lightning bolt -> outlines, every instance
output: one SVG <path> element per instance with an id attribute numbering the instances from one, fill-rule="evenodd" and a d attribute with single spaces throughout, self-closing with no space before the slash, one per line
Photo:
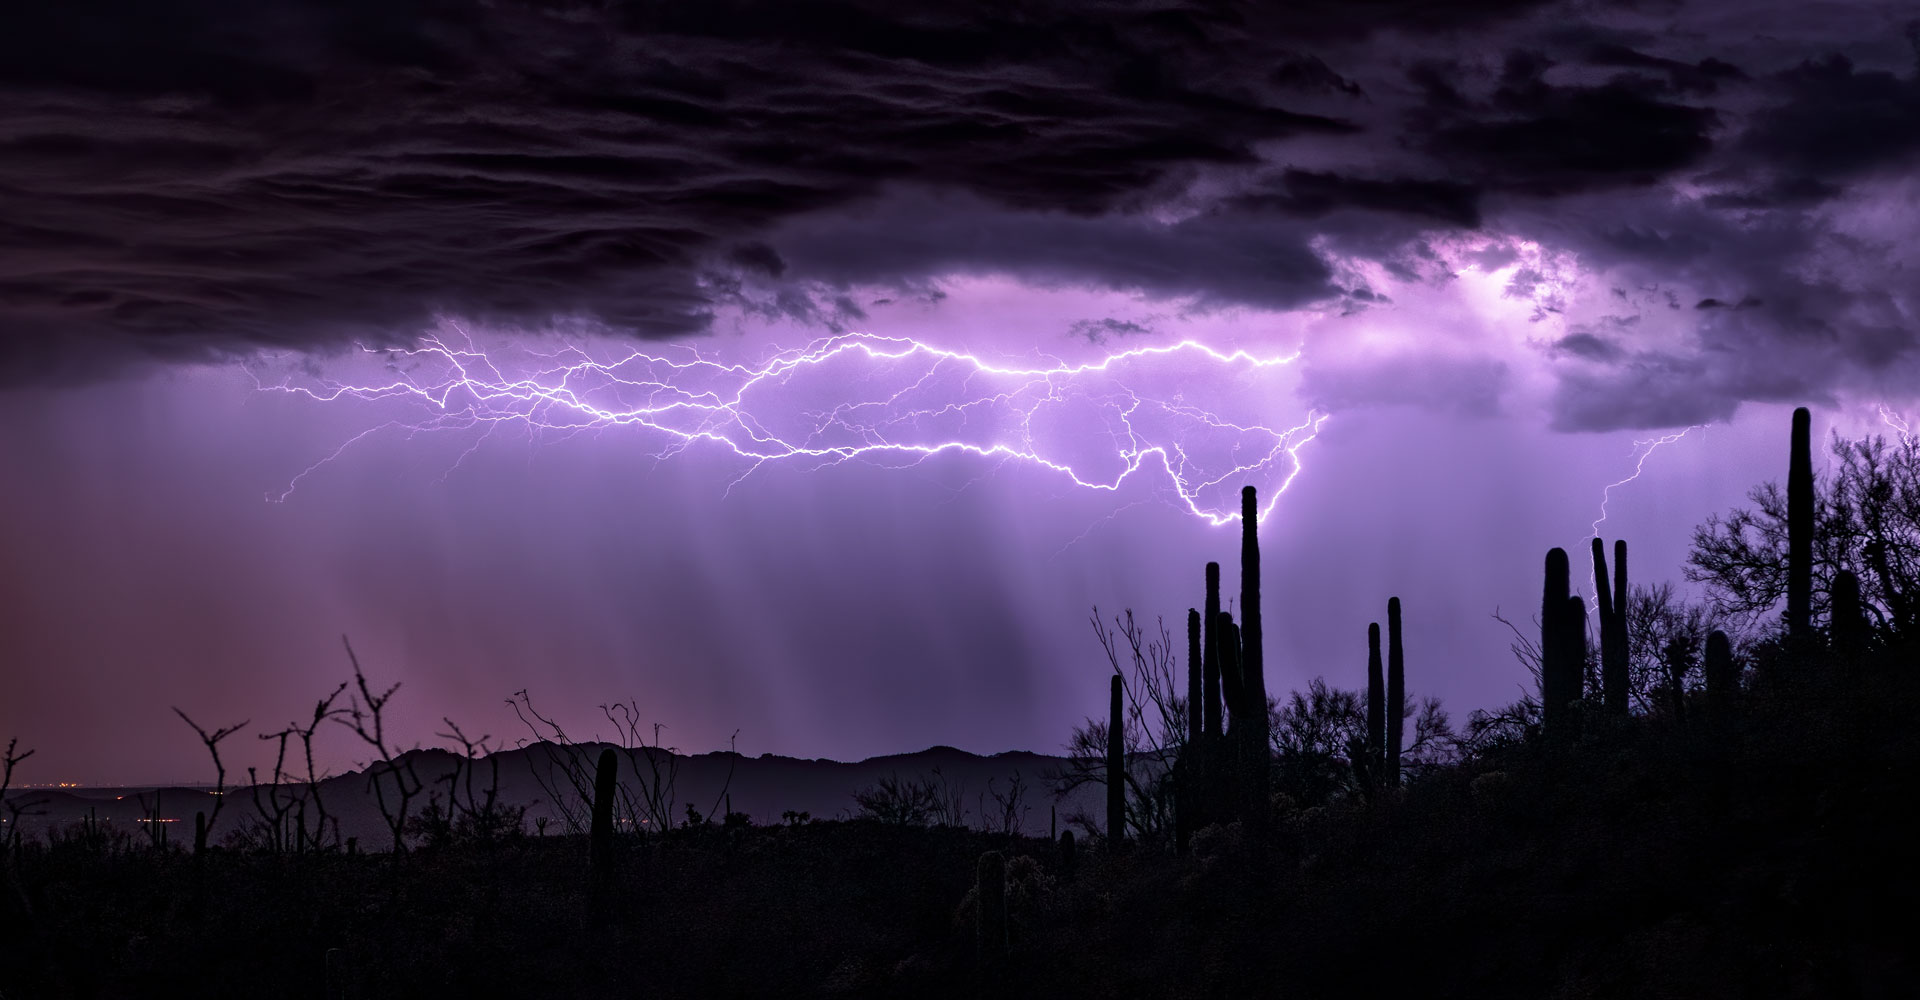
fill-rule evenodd
<path id="1" fill-rule="evenodd" d="M 1904 416 L 1883 404 L 1878 404 L 1878 411 L 1884 424 L 1896 432 L 1900 441 L 1904 444 L 1909 443 L 1913 432 L 1910 424 Z"/>
<path id="2" fill-rule="evenodd" d="M 1603 488 L 1599 517 L 1591 524 L 1591 537 L 1600 537 L 1600 525 L 1608 519 L 1608 506 L 1611 490 L 1637 480 L 1644 470 L 1645 463 L 1653 452 L 1663 446 L 1677 442 L 1693 430 L 1699 429 L 1704 425 L 1693 425 L 1676 432 L 1656 438 L 1634 441 L 1629 455 L 1636 459 L 1632 473 L 1621 480 L 1608 484 Z"/>
<path id="3" fill-rule="evenodd" d="M 1315 437 L 1328 415 L 1315 411 L 1288 427 L 1237 423 L 1176 393 L 1164 399 L 1134 388 L 1141 367 L 1170 368 L 1179 359 L 1246 372 L 1289 366 L 1300 354 L 1261 358 L 1245 350 L 1224 352 L 1192 340 L 1125 350 L 1077 365 L 1042 356 L 1043 364 L 1014 367 L 911 339 L 851 333 L 825 337 L 750 365 L 715 360 L 684 344 L 671 356 L 638 350 L 602 361 L 575 346 L 552 352 L 524 350 L 521 368 L 497 361 L 461 330 L 459 338 L 425 337 L 412 349 L 360 348 L 365 357 L 382 358 L 390 378 L 363 383 L 337 381 L 309 372 L 272 380 L 248 367 L 258 390 L 294 394 L 321 402 L 399 400 L 417 407 L 415 418 L 391 420 L 361 432 L 294 476 L 271 501 L 286 501 L 304 480 L 371 435 L 391 429 L 405 435 L 481 429 L 454 469 L 502 426 L 519 425 L 532 434 L 566 436 L 615 428 L 642 428 L 661 436 L 654 460 L 666 460 L 696 445 L 716 446 L 747 463 L 728 491 L 768 463 L 792 462 L 820 468 L 854 460 L 908 466 L 949 451 L 1034 465 L 1054 472 L 1077 488 L 1113 492 L 1143 468 L 1163 471 L 1185 510 L 1215 526 L 1238 523 L 1237 486 L 1248 478 L 1277 479 L 1257 517 L 1263 522 L 1301 470 L 1299 451 Z M 1049 441 L 1069 424 L 1099 439 L 1094 456 L 1070 461 Z M 828 393 L 824 402 L 802 399 L 808 390 Z M 1202 497 L 1210 491 L 1222 494 L 1217 505 Z"/>

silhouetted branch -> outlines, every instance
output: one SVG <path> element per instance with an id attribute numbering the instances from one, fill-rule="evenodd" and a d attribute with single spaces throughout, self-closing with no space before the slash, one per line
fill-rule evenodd
<path id="1" fill-rule="evenodd" d="M 404 853 L 408 813 L 412 799 L 422 791 L 422 784 L 409 758 L 402 767 L 387 738 L 384 727 L 384 709 L 400 686 L 397 682 L 378 695 L 373 692 L 347 638 L 343 635 L 342 640 L 353 670 L 356 694 L 350 695 L 349 706 L 344 716 L 336 716 L 336 720 L 350 729 L 378 755 L 367 765 L 369 782 L 375 792 L 377 804 L 390 829 L 396 854 Z M 382 777 L 390 778 L 393 789 L 391 801 L 381 782 Z"/>

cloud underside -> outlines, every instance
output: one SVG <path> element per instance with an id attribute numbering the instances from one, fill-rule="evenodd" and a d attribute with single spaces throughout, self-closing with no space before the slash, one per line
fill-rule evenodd
<path id="1" fill-rule="evenodd" d="M 1920 156 L 1920 80 L 1897 29 L 1806 27 L 1783 5 L 1775 43 L 1584 20 L 1571 8 L 1520 2 L 1273 5 L 1004 3 L 977 9 L 895 3 L 670 4 L 498 3 L 450 17 L 383 2 L 147 5 L 124 0 L 110 12 L 31 4 L 0 38 L 0 379 L 80 378 L 136 359 L 203 360 L 269 348 L 317 349 L 405 334 L 439 313 L 516 326 L 572 317 L 640 338 L 699 334 L 730 308 L 834 326 L 862 318 L 856 286 L 932 295 L 940 277 L 970 273 L 1255 309 L 1366 308 L 1380 297 L 1350 278 L 1358 262 L 1405 281 L 1441 280 L 1433 247 L 1471 235 L 1497 253 L 1523 239 L 1555 246 L 1643 295 L 1665 288 L 1688 318 L 1660 341 L 1621 327 L 1568 329 L 1541 357 L 1560 372 L 1555 422 L 1571 429 L 1700 422 L 1750 399 L 1822 397 L 1912 364 L 1911 296 L 1892 274 L 1913 249 L 1911 228 L 1872 221 L 1914 211 L 1908 173 Z M 1445 405 L 1476 412 L 1498 394 L 1504 370 L 1467 364 Z M 1325 373 L 1318 391 L 1351 402 L 1379 396 L 1360 373 Z M 1146 332 L 1108 318 L 1059 332 L 1098 341 Z M 1670 17 L 1713 24 L 1725 11 L 1698 4 Z"/>

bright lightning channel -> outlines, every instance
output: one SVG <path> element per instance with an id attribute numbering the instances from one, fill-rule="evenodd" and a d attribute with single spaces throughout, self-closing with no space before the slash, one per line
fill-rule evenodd
<path id="1" fill-rule="evenodd" d="M 1223 352 L 1193 340 L 1121 351 L 1087 363 L 1024 367 L 994 365 L 972 354 L 908 339 L 852 333 L 817 339 L 801 349 L 778 351 L 758 366 L 718 362 L 683 344 L 680 360 L 636 350 L 617 360 L 598 361 L 576 346 L 553 352 L 526 351 L 536 371 L 510 375 L 463 333 L 463 346 L 429 335 L 411 349 L 362 348 L 363 353 L 387 357 L 390 381 L 361 384 L 324 379 L 297 385 L 291 375 L 271 383 L 250 370 L 258 389 L 300 395 L 319 401 L 401 399 L 422 403 L 427 415 L 416 421 L 392 420 L 359 433 L 293 477 L 271 501 L 285 501 L 307 477 L 371 435 L 387 429 L 417 433 L 485 428 L 454 463 L 456 469 L 496 428 L 510 424 L 567 435 L 600 428 L 635 426 L 659 432 L 667 439 L 654 458 L 666 459 L 701 441 L 720 446 L 750 464 L 728 489 L 765 464 L 782 461 L 812 462 L 814 469 L 855 459 L 902 458 L 912 465 L 946 451 L 1031 463 L 1066 477 L 1075 487 L 1111 492 L 1150 463 L 1164 470 L 1186 510 L 1215 526 L 1240 522 L 1236 489 L 1219 509 L 1202 503 L 1203 492 L 1285 467 L 1258 516 L 1263 523 L 1301 470 L 1299 450 L 1315 438 L 1327 415 L 1313 410 L 1291 427 L 1235 423 L 1179 397 L 1156 399 L 1131 390 L 1114 372 L 1124 364 L 1187 354 L 1205 363 L 1254 370 L 1290 365 L 1300 354 L 1261 358 L 1245 350 Z M 1033 422 L 1044 406 L 1072 401 L 1096 403 L 1118 424 L 1110 432 L 1119 472 L 1095 477 L 1042 447 Z M 788 384 L 800 373 L 836 362 L 865 366 L 838 391 L 849 394 L 893 365 L 923 365 L 909 384 L 879 399 L 842 398 L 828 408 L 765 413 L 751 397 Z M 1203 469 L 1180 434 L 1162 442 L 1148 425 L 1231 438 L 1227 467 Z M 956 423 L 989 429 L 979 441 L 951 437 L 923 439 L 926 424 Z M 806 417 L 812 425 L 800 433 L 774 431 L 779 417 Z M 1101 391 L 1076 391 L 1073 379 L 1106 377 L 1112 383 Z"/>
<path id="2" fill-rule="evenodd" d="M 1910 423 L 1904 416 L 1882 403 L 1878 405 L 1878 411 L 1884 424 L 1896 432 L 1899 440 L 1904 444 L 1909 442 L 1913 433 Z"/>
<path id="3" fill-rule="evenodd" d="M 1653 452 L 1664 446 L 1679 441 L 1694 429 L 1701 429 L 1702 425 L 1693 425 L 1676 432 L 1656 438 L 1634 441 L 1630 454 L 1636 461 L 1631 474 L 1620 480 L 1606 485 L 1603 489 L 1599 516 L 1591 525 L 1591 537 L 1600 538 L 1600 525 L 1608 519 L 1608 506 L 1611 490 L 1637 480 L 1644 470 L 1645 463 Z"/>

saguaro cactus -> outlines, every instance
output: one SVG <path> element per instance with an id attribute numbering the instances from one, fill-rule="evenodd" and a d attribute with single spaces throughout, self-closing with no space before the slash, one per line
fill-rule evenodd
<path id="1" fill-rule="evenodd" d="M 1241 650 L 1241 632 L 1229 612 L 1221 612 L 1217 628 L 1223 697 L 1230 727 L 1225 734 L 1211 741 L 1208 760 L 1208 780 L 1210 784 L 1208 819 L 1225 819 L 1240 813 L 1239 796 L 1244 789 L 1245 745 L 1249 732 L 1245 702 L 1245 681 Z"/>
<path id="2" fill-rule="evenodd" d="M 1400 780 L 1400 767 L 1405 709 L 1404 660 L 1401 623 L 1401 604 L 1397 595 L 1388 601 L 1388 641 L 1385 728 L 1386 781 L 1389 787 L 1398 787 Z"/>
<path id="3" fill-rule="evenodd" d="M 1849 661 L 1861 652 L 1865 636 L 1865 621 L 1863 616 L 1858 577 L 1850 571 L 1841 569 L 1833 578 L 1830 617 L 1830 643 L 1834 652 L 1844 660 Z M 1851 667 L 1851 661 L 1844 664 Z"/>
<path id="4" fill-rule="evenodd" d="M 193 853 L 196 858 L 202 856 L 206 853 L 208 838 L 208 820 L 207 815 L 203 810 L 195 813 L 195 832 Z"/>
<path id="5" fill-rule="evenodd" d="M 1204 733 L 1203 705 L 1204 687 L 1204 665 L 1202 659 L 1202 628 L 1199 610 L 1190 608 L 1187 621 L 1188 639 L 1188 720 L 1187 747 L 1195 747 Z"/>
<path id="6" fill-rule="evenodd" d="M 1810 411 L 1802 406 L 1794 411 L 1792 419 L 1790 466 L 1788 480 L 1788 535 L 1787 625 L 1789 638 L 1797 644 L 1803 644 L 1811 637 L 1812 581 L 1812 551 L 1814 524 L 1814 495 L 1810 440 Z"/>
<path id="7" fill-rule="evenodd" d="M 1242 734 L 1243 776 L 1249 798 L 1248 820 L 1256 824 L 1264 817 L 1270 756 L 1261 613 L 1257 490 L 1248 484 L 1242 491 L 1242 565 L 1239 640 L 1243 697 L 1242 718 L 1235 718 L 1235 729 Z"/>
<path id="8" fill-rule="evenodd" d="M 613 862 L 613 811 L 617 785 L 617 754 L 611 747 L 604 749 L 598 759 L 589 835 L 589 868 L 597 883 L 603 883 L 611 877 Z"/>
<path id="9" fill-rule="evenodd" d="M 1723 631 L 1715 630 L 1709 634 L 1705 649 L 1704 668 L 1710 712 L 1720 717 L 1724 717 L 1738 688 L 1738 670 L 1733 658 L 1730 641 Z"/>
<path id="10" fill-rule="evenodd" d="M 997 969 L 1006 957 L 1009 943 L 1006 898 L 1005 860 L 1000 851 L 987 851 L 979 857 L 976 874 L 976 939 L 979 962 L 987 969 Z"/>
<path id="11" fill-rule="evenodd" d="M 1205 568 L 1205 580 L 1206 584 L 1204 610 L 1203 664 L 1204 668 L 1203 697 L 1204 703 L 1203 720 L 1205 736 L 1218 737 L 1223 731 L 1221 703 L 1220 642 L 1218 623 L 1220 612 L 1220 568 L 1218 562 L 1208 562 Z"/>
<path id="12" fill-rule="evenodd" d="M 1566 612 L 1570 589 L 1570 566 L 1567 553 L 1556 546 L 1546 555 L 1541 620 L 1541 681 L 1543 728 L 1551 733 L 1563 724 L 1568 712 L 1568 703 L 1576 697 L 1565 689 L 1568 627 Z"/>
<path id="13" fill-rule="evenodd" d="M 1628 658 L 1626 541 L 1616 540 L 1612 581 L 1608 580 L 1608 570 L 1603 541 L 1596 536 L 1592 542 L 1596 596 L 1600 621 L 1602 700 L 1608 714 L 1625 715 L 1628 711 Z"/>
<path id="14" fill-rule="evenodd" d="M 1367 699 L 1367 737 L 1365 751 L 1368 774 L 1374 773 L 1384 741 L 1385 719 L 1385 697 L 1381 648 L 1381 635 L 1378 623 L 1369 623 L 1368 630 Z"/>
<path id="15" fill-rule="evenodd" d="M 1125 839 L 1125 756 L 1123 702 L 1123 681 L 1120 675 L 1114 674 L 1110 684 L 1110 712 L 1106 768 L 1107 786 L 1107 829 L 1110 842 L 1117 845 Z"/>
<path id="16" fill-rule="evenodd" d="M 1588 647 L 1588 616 L 1586 602 L 1578 596 L 1571 596 L 1567 599 L 1565 624 L 1567 649 L 1565 657 L 1565 668 L 1567 672 L 1565 687 L 1570 694 L 1569 701 L 1577 701 L 1584 696 L 1584 678 Z"/>
<path id="17" fill-rule="evenodd" d="M 1245 683 L 1240 640 L 1241 634 L 1230 613 L 1223 612 L 1218 616 L 1217 635 L 1222 693 L 1227 717 L 1232 732 L 1238 732 L 1243 722 Z"/>

